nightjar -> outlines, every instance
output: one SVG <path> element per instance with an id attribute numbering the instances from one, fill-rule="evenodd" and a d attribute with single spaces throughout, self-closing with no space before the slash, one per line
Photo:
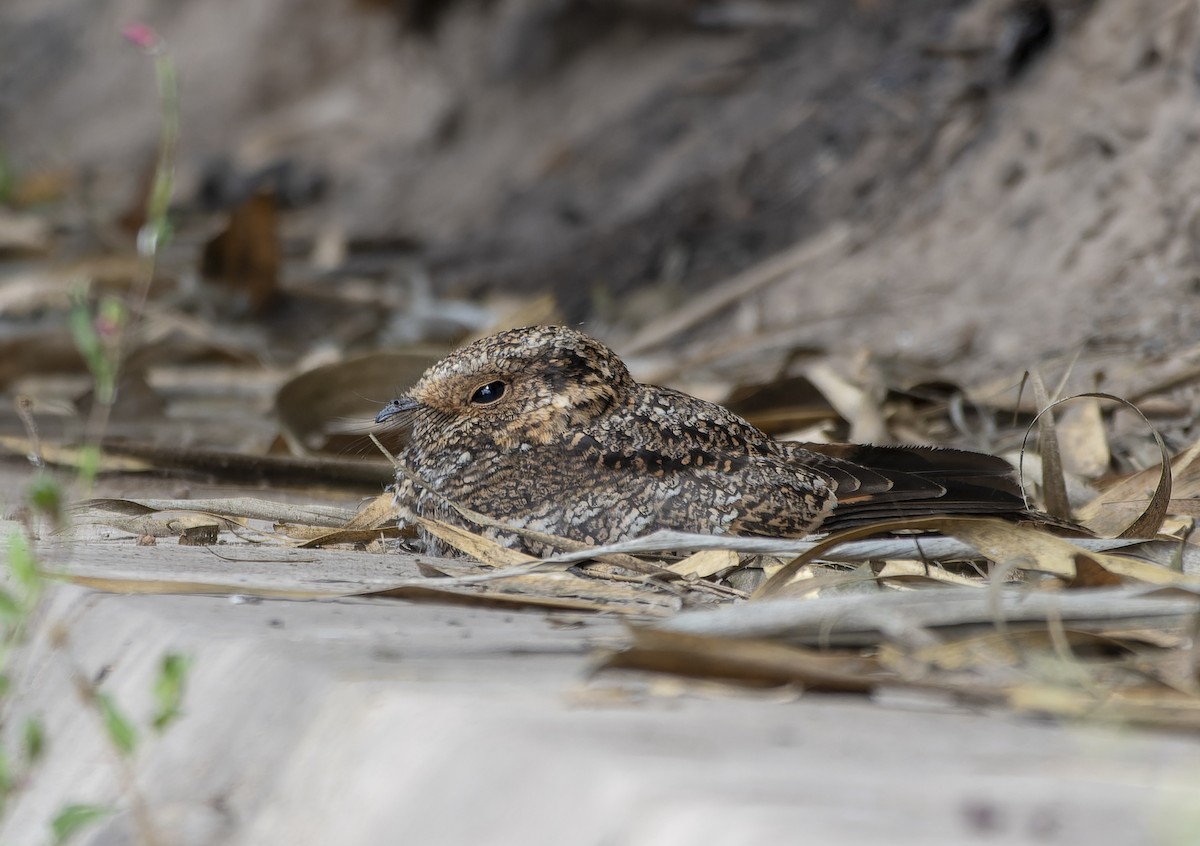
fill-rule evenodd
<path id="1" fill-rule="evenodd" d="M 725 408 L 678 391 L 636 382 L 615 352 L 575 329 L 551 326 L 509 330 L 469 344 L 430 368 L 408 392 L 385 407 L 375 422 L 407 428 L 408 443 L 398 458 L 405 469 L 397 477 L 396 498 L 402 517 L 426 516 L 478 531 L 507 545 L 539 554 L 546 551 L 511 532 L 475 526 L 450 505 L 447 500 L 505 523 L 590 543 L 610 543 L 661 530 L 792 538 L 896 517 L 959 513 L 1017 516 L 1027 512 L 1008 463 L 990 455 L 940 448 L 810 444 L 775 440 Z M 432 553 L 445 550 L 433 537 L 424 538 Z"/>

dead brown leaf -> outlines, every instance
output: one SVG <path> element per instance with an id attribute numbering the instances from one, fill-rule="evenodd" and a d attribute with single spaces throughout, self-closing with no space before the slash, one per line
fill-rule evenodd
<path id="1" fill-rule="evenodd" d="M 665 568 L 681 576 L 694 576 L 700 578 L 706 578 L 728 569 L 735 567 L 739 564 L 739 557 L 735 551 L 714 549 L 715 550 L 701 550 Z"/>
<path id="2" fill-rule="evenodd" d="M 82 447 L 62 446 L 41 442 L 38 447 L 38 456 L 47 463 L 60 466 L 80 467 L 83 461 L 84 451 Z M 117 455 L 107 452 L 102 452 L 98 467 L 100 472 L 145 472 L 155 469 L 155 465 L 151 462 L 134 457 Z M 0 448 L 16 455 L 24 456 L 33 454 L 34 445 L 28 438 L 0 435 Z"/>
<path id="3" fill-rule="evenodd" d="M 234 313 L 262 314 L 277 298 L 281 257 L 275 197 L 273 193 L 261 192 L 253 195 L 230 213 L 225 228 L 205 245 L 201 266 L 203 276 L 222 286 L 230 300 L 227 310 Z"/>
<path id="4" fill-rule="evenodd" d="M 1074 558 L 1075 570 L 1075 576 L 1066 584 L 1070 588 L 1107 587 L 1121 585 L 1122 581 L 1120 577 L 1106 569 L 1090 557 L 1076 554 Z"/>
<path id="5" fill-rule="evenodd" d="M 1038 528 L 996 519 L 957 517 L 933 517 L 870 526 L 837 533 L 791 561 L 762 585 L 751 599 L 762 599 L 779 595 L 803 565 L 819 558 L 840 544 L 888 531 L 907 530 L 933 531 L 968 542 L 987 559 L 1014 569 L 1050 573 L 1068 580 L 1075 578 L 1077 556 L 1086 559 L 1114 575 L 1153 584 L 1200 586 L 1200 577 L 1186 575 L 1161 565 L 1113 553 L 1093 552 Z"/>
<path id="6" fill-rule="evenodd" d="M 1101 536 L 1133 536 L 1123 526 L 1135 527 L 1154 520 L 1154 516 L 1144 518 L 1152 509 L 1154 514 L 1183 513 L 1188 500 L 1200 499 L 1200 442 L 1159 466 L 1141 471 L 1116 482 L 1079 510 L 1079 520 Z M 1167 482 L 1164 494 L 1164 478 Z"/>
<path id="7" fill-rule="evenodd" d="M 768 434 L 777 435 L 838 418 L 838 414 L 819 389 L 805 375 L 779 379 L 763 384 L 739 386 L 729 393 L 722 404 Z"/>
<path id="8" fill-rule="evenodd" d="M 538 559 L 516 550 L 504 547 L 494 541 L 447 523 L 429 518 L 420 517 L 416 519 L 424 529 L 450 546 L 475 558 L 486 565 L 494 567 L 505 567 L 538 563 Z"/>
<path id="9" fill-rule="evenodd" d="M 693 678 L 717 679 L 755 685 L 799 684 L 814 690 L 850 692 L 867 692 L 891 677 L 875 660 L 852 653 L 828 653 L 762 640 L 746 640 L 669 632 L 655 629 L 634 628 L 632 648 L 608 656 L 599 670 L 630 669 L 668 673 Z"/>
<path id="10" fill-rule="evenodd" d="M 1083 397 L 1066 408 L 1057 426 L 1064 468 L 1069 472 L 1087 479 L 1096 479 L 1108 472 L 1111 460 L 1111 455 L 1098 399 L 1094 397 Z"/>
<path id="11" fill-rule="evenodd" d="M 520 608 L 540 610 L 548 609 L 566 611 L 612 613 L 642 617 L 658 617 L 667 616 L 672 612 L 668 609 L 647 604 L 636 604 L 595 601 L 584 598 L 547 596 L 534 593 L 520 593 L 495 590 L 482 591 L 466 588 L 440 587 L 434 582 L 428 586 L 407 584 L 399 586 L 353 594 L 357 596 L 433 602 L 476 607 L 489 607 L 510 610 Z"/>
<path id="12" fill-rule="evenodd" d="M 345 450 L 365 447 L 366 432 L 374 426 L 374 418 L 383 406 L 413 384 L 429 366 L 442 358 L 448 350 L 440 347 L 424 346 L 390 352 L 373 353 L 346 359 L 297 374 L 278 389 L 274 404 L 277 418 L 290 448 L 296 455 L 308 455 L 319 452 L 341 455 Z M 387 432 L 382 432 L 386 445 L 395 452 L 403 445 L 394 438 L 389 442 Z"/>
<path id="13" fill-rule="evenodd" d="M 1040 374 L 1032 371 L 1028 376 L 1038 405 L 1042 410 L 1035 419 L 1039 434 L 1039 449 L 1042 460 L 1042 494 L 1047 512 L 1053 516 L 1066 520 L 1071 519 L 1071 508 L 1068 500 L 1058 439 L 1053 414 L 1053 410 L 1058 403 L 1052 403 Z"/>
<path id="14" fill-rule="evenodd" d="M 344 592 L 312 590 L 305 591 L 203 582 L 168 580 L 105 578 L 68 574 L 55 577 L 70 583 L 109 593 L 134 594 L 160 594 L 183 595 L 203 594 L 212 595 L 243 595 L 285 599 L 312 599 L 349 595 Z"/>

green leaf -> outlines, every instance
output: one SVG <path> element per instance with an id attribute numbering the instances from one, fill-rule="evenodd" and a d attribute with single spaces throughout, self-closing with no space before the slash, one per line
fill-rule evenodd
<path id="1" fill-rule="evenodd" d="M 5 203 L 10 199 L 17 181 L 15 170 L 9 158 L 4 151 L 0 151 L 0 203 Z"/>
<path id="2" fill-rule="evenodd" d="M 25 612 L 20 603 L 10 592 L 0 587 L 0 618 L 19 619 L 23 617 Z"/>
<path id="3" fill-rule="evenodd" d="M 107 295 L 101 299 L 97 309 L 97 321 L 100 326 L 104 327 L 106 332 L 111 334 L 117 331 L 127 322 L 128 314 L 124 302 L 119 298 L 111 295 Z"/>
<path id="4" fill-rule="evenodd" d="M 97 695 L 106 730 L 112 743 L 119 753 L 127 757 L 131 756 L 135 750 L 137 743 L 137 732 L 133 724 L 123 713 L 112 698 L 103 692 Z"/>
<path id="5" fill-rule="evenodd" d="M 30 484 L 27 495 L 29 502 L 35 511 L 48 517 L 57 523 L 61 521 L 63 502 L 63 494 L 62 487 L 56 479 L 45 473 L 39 473 Z"/>
<path id="6" fill-rule="evenodd" d="M 175 653 L 169 653 L 163 656 L 159 674 L 155 681 L 154 691 L 157 702 L 157 707 L 153 722 L 154 728 L 161 732 L 180 716 L 185 684 L 192 661 L 190 657 Z"/>
<path id="7" fill-rule="evenodd" d="M 77 348 L 90 368 L 95 371 L 103 354 L 103 345 L 94 327 L 92 313 L 87 301 L 86 288 L 80 287 L 72 292 L 72 306 L 68 316 L 68 324 Z"/>
<path id="8" fill-rule="evenodd" d="M 0 747 L 0 806 L 2 806 L 6 797 L 14 788 L 14 778 L 10 769 L 7 752 L 3 747 Z"/>
<path id="9" fill-rule="evenodd" d="M 15 530 L 10 533 L 8 544 L 8 566 L 15 580 L 29 596 L 37 595 L 42 585 L 42 575 L 37 565 L 33 551 L 25 534 L 20 530 Z"/>
<path id="10" fill-rule="evenodd" d="M 85 490 L 90 490 L 94 484 L 100 466 L 101 454 L 99 447 L 94 444 L 87 444 L 79 450 L 79 470 L 80 482 Z"/>
<path id="11" fill-rule="evenodd" d="M 87 364 L 93 376 L 95 398 L 100 403 L 111 404 L 114 398 L 117 354 L 114 338 L 118 336 L 123 318 L 122 306 L 113 298 L 107 297 L 100 303 L 94 315 L 87 301 L 85 289 L 79 289 L 73 293 L 74 302 L 67 320 L 77 348 Z"/>
<path id="12" fill-rule="evenodd" d="M 39 718 L 31 717 L 25 721 L 23 735 L 23 742 L 25 758 L 30 765 L 37 763 L 44 755 L 46 746 L 46 738 L 44 725 Z"/>
<path id="13" fill-rule="evenodd" d="M 55 846 L 60 846 L 80 830 L 113 813 L 112 809 L 104 806 L 81 804 L 72 804 L 62 808 L 52 821 L 51 826 Z"/>

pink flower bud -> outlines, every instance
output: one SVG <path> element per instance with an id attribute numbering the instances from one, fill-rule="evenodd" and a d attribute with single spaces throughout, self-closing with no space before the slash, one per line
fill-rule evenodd
<path id="1" fill-rule="evenodd" d="M 125 27 L 122 34 L 126 40 L 143 49 L 150 50 L 155 48 L 160 40 L 158 34 L 148 25 L 140 23 L 132 23 Z"/>

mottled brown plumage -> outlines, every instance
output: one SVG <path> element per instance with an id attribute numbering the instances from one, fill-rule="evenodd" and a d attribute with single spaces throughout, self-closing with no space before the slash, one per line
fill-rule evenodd
<path id="1" fill-rule="evenodd" d="M 499 333 L 461 348 L 428 370 L 417 384 L 378 414 L 377 422 L 409 427 L 411 437 L 400 458 L 408 472 L 398 476 L 396 500 L 404 516 L 421 515 L 479 530 L 446 503 L 446 499 L 506 523 L 591 543 L 609 543 L 665 529 L 715 534 L 793 537 L 902 516 L 957 513 L 1020 514 L 1024 504 L 1007 463 L 990 455 L 933 448 L 806 444 L 776 441 L 725 408 L 673 390 L 637 383 L 614 352 L 582 333 L 565 327 L 535 327 Z M 483 532 L 512 547 L 529 548 L 517 534 L 491 528 Z"/>

